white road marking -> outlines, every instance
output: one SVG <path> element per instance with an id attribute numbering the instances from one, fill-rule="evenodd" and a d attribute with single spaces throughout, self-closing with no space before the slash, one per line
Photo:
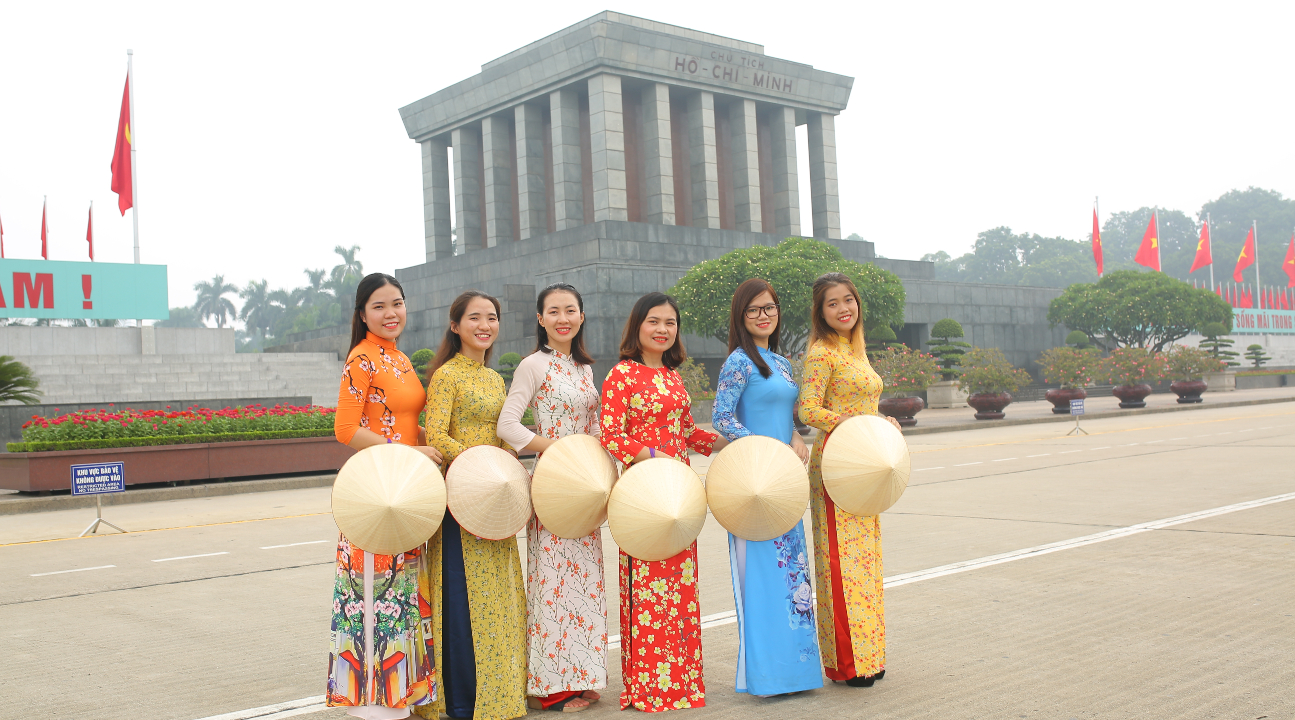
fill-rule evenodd
<path id="1" fill-rule="evenodd" d="M 1141 443 L 1134 443 L 1123 444 L 1119 447 L 1123 447 L 1134 446 L 1140 444 Z"/>
<path id="2" fill-rule="evenodd" d="M 278 545 L 261 547 L 262 550 L 275 549 L 298 546 L 307 545 L 326 543 L 335 542 L 332 540 L 318 540 L 316 541 L 309 541 Z"/>
<path id="3" fill-rule="evenodd" d="M 1209 518 L 1295 499 L 1295 492 L 1278 495 L 1138 524 L 1024 549 L 892 576 L 883 580 L 883 588 L 891 588 L 1075 548 Z M 203 718 L 198 720 L 273 720 L 325 710 L 323 695 L 293 701 Z M 736 623 L 736 611 L 727 611 L 700 617 L 702 629 Z M 608 649 L 620 649 L 620 635 L 608 637 Z"/>
<path id="4" fill-rule="evenodd" d="M 73 569 L 31 574 L 30 577 L 37 577 L 69 573 L 102 569 L 115 568 L 115 565 L 107 565 L 103 566 L 99 566 Z"/>
<path id="5" fill-rule="evenodd" d="M 1103 446 L 1099 447 L 1091 448 L 1092 451 L 1102 450 L 1111 448 L 1111 446 Z"/>
<path id="6" fill-rule="evenodd" d="M 1029 458 L 1033 458 L 1050 456 L 1051 453 L 1046 453 L 1044 454 L 1031 455 L 1025 457 Z"/>
<path id="7" fill-rule="evenodd" d="M 1143 444 L 1154 444 L 1159 443 L 1167 441 L 1163 439 L 1162 440 L 1148 441 Z"/>
<path id="8" fill-rule="evenodd" d="M 1178 437 L 1176 438 L 1172 438 L 1168 441 L 1177 441 L 1189 439 L 1186 437 Z"/>
<path id="9" fill-rule="evenodd" d="M 182 556 L 151 560 L 154 562 L 164 562 L 178 560 L 197 558 L 206 557 L 229 554 L 229 552 L 223 551 L 222 552 L 210 553 L 186 556 Z"/>
<path id="10" fill-rule="evenodd" d="M 919 472 L 922 471 L 931 470 L 944 469 L 944 467 L 942 466 L 936 466 L 938 467 L 922 468 L 915 470 Z"/>
<path id="11" fill-rule="evenodd" d="M 960 464 L 953 466 L 956 467 L 969 466 L 971 465 L 984 464 L 980 461 L 976 461 L 978 462 L 975 462 Z"/>
<path id="12" fill-rule="evenodd" d="M 997 462 L 1010 461 L 1017 460 L 1018 458 L 1013 457 L 1011 458 L 1005 458 L 993 460 L 993 462 Z"/>
<path id="13" fill-rule="evenodd" d="M 1073 450 L 1069 451 L 1064 451 L 1058 454 L 1068 454 L 1073 453 L 1080 452 L 1083 450 Z"/>

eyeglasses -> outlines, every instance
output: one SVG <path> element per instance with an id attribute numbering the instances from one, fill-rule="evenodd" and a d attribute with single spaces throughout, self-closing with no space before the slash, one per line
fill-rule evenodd
<path id="1" fill-rule="evenodd" d="M 744 312 L 746 318 L 751 319 L 756 319 L 762 314 L 770 318 L 778 316 L 780 306 L 777 304 L 770 304 L 760 307 L 747 307 Z"/>

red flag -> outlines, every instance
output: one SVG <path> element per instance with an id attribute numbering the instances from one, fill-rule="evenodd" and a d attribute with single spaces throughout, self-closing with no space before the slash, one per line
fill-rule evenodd
<path id="1" fill-rule="evenodd" d="M 1188 273 L 1192 273 L 1201 268 L 1212 264 L 1212 253 L 1210 235 L 1210 231 L 1208 223 L 1203 223 L 1201 229 L 1200 237 L 1194 262 Z"/>
<path id="2" fill-rule="evenodd" d="M 1156 215 L 1154 211 L 1152 217 L 1146 230 L 1140 247 L 1134 259 L 1136 263 L 1157 271 L 1161 270 L 1159 249 L 1158 244 Z"/>
<path id="3" fill-rule="evenodd" d="M 94 258 L 93 233 L 93 206 L 91 201 L 88 218 L 87 233 L 86 238 L 88 245 L 89 253 L 89 257 L 93 262 Z"/>
<path id="4" fill-rule="evenodd" d="M 1287 288 L 1295 287 L 1295 234 L 1293 234 L 1282 266 L 1289 279 Z"/>
<path id="5" fill-rule="evenodd" d="M 0 221 L 0 259 L 3 259 L 5 257 L 4 252 L 4 247 L 3 240 L 4 234 L 2 221 Z"/>
<path id="6" fill-rule="evenodd" d="M 43 203 L 42 212 L 41 237 L 42 246 L 41 253 L 43 259 L 48 259 L 47 252 L 47 236 L 48 232 L 46 218 L 46 210 L 47 200 Z"/>
<path id="7" fill-rule="evenodd" d="M 1224 293 L 1222 288 L 1223 287 L 1220 286 L 1216 287 L 1216 293 L 1220 298 L 1224 297 Z"/>
<path id="8" fill-rule="evenodd" d="M 1093 214 L 1092 247 L 1098 276 L 1101 277 L 1103 273 L 1103 253 L 1097 212 L 1095 207 Z"/>
<path id="9" fill-rule="evenodd" d="M 1253 308 L 1253 300 L 1250 292 L 1248 288 L 1243 288 L 1241 292 L 1239 307 L 1244 308 Z"/>
<path id="10" fill-rule="evenodd" d="M 1255 247 L 1254 226 L 1249 231 L 1237 262 L 1233 277 L 1235 282 L 1243 282 L 1242 271 L 1255 263 Z"/>
<path id="11" fill-rule="evenodd" d="M 133 205 L 132 164 L 131 149 L 132 141 L 129 76 L 128 76 L 123 97 L 113 158 L 111 164 L 112 177 L 111 190 L 119 195 L 119 208 L 123 216 Z"/>

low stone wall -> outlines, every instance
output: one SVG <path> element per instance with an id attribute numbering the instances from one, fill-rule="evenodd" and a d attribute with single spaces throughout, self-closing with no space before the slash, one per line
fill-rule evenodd
<path id="1" fill-rule="evenodd" d="M 1273 388 L 1295 386 L 1295 372 L 1285 374 L 1255 375 L 1248 376 L 1240 375 L 1236 376 L 1236 389 L 1241 390 Z"/>

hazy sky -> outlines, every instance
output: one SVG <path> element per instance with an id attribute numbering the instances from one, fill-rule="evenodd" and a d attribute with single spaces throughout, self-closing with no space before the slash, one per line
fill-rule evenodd
<path id="1" fill-rule="evenodd" d="M 49 195 L 53 260 L 84 260 L 86 208 L 94 200 L 99 261 L 131 262 L 131 221 L 117 212 L 109 171 L 129 46 L 135 53 L 142 261 L 169 265 L 171 305 L 192 303 L 194 282 L 220 272 L 237 285 L 263 277 L 279 288 L 304 284 L 303 269 L 332 267 L 335 245 L 359 245 L 366 271 L 387 271 L 423 262 L 420 152 L 403 130 L 397 108 L 479 72 L 481 64 L 607 8 L 763 44 L 767 53 L 856 78 L 850 104 L 837 123 L 843 231 L 860 233 L 888 257 L 915 258 L 936 250 L 965 253 L 979 231 L 997 226 L 1080 239 L 1090 232 L 1092 197 L 1100 195 L 1102 215 L 1152 204 L 1193 212 L 1223 191 L 1255 185 L 1295 196 L 1295 144 L 1292 140 L 1295 2 L 879 3 L 520 2 L 486 2 L 282 3 L 5 3 L 0 10 L 0 208 L 8 257 L 38 257 L 41 196 Z"/>

